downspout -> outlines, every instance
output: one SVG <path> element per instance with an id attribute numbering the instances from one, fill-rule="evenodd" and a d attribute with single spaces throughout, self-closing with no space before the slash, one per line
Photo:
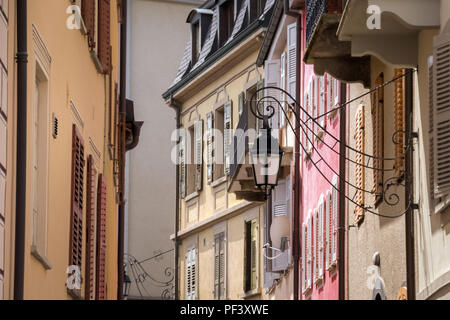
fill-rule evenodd
<path id="1" fill-rule="evenodd" d="M 17 71 L 17 141 L 16 196 L 15 238 L 14 273 L 14 300 L 23 300 L 24 296 L 24 270 L 25 248 L 25 230 L 26 208 L 26 163 L 27 154 L 26 150 L 27 144 L 27 66 L 28 62 L 27 43 L 27 0 L 17 0 L 17 51 L 16 55 Z"/>
<path id="2" fill-rule="evenodd" d="M 340 130 L 339 139 L 341 141 L 339 149 L 339 175 L 341 178 L 339 184 L 339 214 L 338 221 L 339 225 L 338 240 L 338 261 L 339 279 L 338 283 L 339 291 L 339 300 L 346 300 L 346 282 L 345 262 L 346 216 L 346 182 L 345 184 L 346 176 L 346 139 L 347 127 L 346 123 L 347 117 L 346 112 L 346 108 L 340 108 L 339 117 Z M 340 104 L 345 106 L 347 99 L 347 84 L 341 82 L 340 95 L 341 95 Z"/>
<path id="3" fill-rule="evenodd" d="M 299 293 L 299 266 L 301 253 L 300 236 L 300 195 L 301 191 L 300 174 L 300 141 L 295 139 L 296 142 L 295 151 L 294 187 L 294 195 L 293 234 L 293 249 L 294 271 L 293 283 L 294 293 L 294 300 L 300 300 L 301 296 Z M 302 16 L 297 13 L 297 57 L 301 57 L 302 37 Z M 297 63 L 296 77 L 296 99 L 299 100 L 301 96 L 300 80 L 301 76 L 301 64 L 302 63 Z M 297 116 L 295 129 L 297 137 L 300 137 L 300 120 Z M 300 105 L 297 102 L 295 111 L 297 115 L 301 114 Z M 301 59 L 297 59 L 297 62 L 303 61 Z M 285 11 L 286 9 L 286 1 L 285 3 Z"/>
<path id="4" fill-rule="evenodd" d="M 179 257 L 179 241 L 178 237 L 179 223 L 179 209 L 180 205 L 179 204 L 180 198 L 179 187 L 180 189 L 179 180 L 179 175 L 180 169 L 178 163 L 176 166 L 176 187 L 175 210 L 175 224 L 174 249 L 175 255 L 174 260 L 175 258 L 174 265 L 174 288 L 175 294 L 174 299 L 179 301 L 179 261 L 178 263 Z M 181 128 L 181 108 L 179 104 L 171 97 L 169 104 L 169 106 L 175 110 L 176 114 L 176 126 L 177 130 Z"/>
<path id="5" fill-rule="evenodd" d="M 414 214 L 416 207 L 414 204 L 413 183 L 413 149 L 411 146 L 405 154 L 405 165 L 406 169 L 405 180 L 405 201 L 406 205 L 411 204 L 408 211 L 405 216 L 406 269 L 407 285 L 407 296 L 408 300 L 416 300 L 415 277 L 415 255 Z M 414 135 L 413 134 L 413 70 L 408 69 L 405 76 L 405 122 L 406 140 L 408 143 L 412 143 Z"/>
<path id="6" fill-rule="evenodd" d="M 124 178 L 125 156 L 126 148 L 125 143 L 126 121 L 126 94 L 127 72 L 126 68 L 127 56 L 127 11 L 128 7 L 127 0 L 122 0 L 122 18 L 120 30 L 120 94 L 119 131 L 120 135 L 119 148 L 120 152 L 119 156 L 120 176 L 120 187 L 122 191 L 124 190 Z M 121 191 L 119 204 L 118 217 L 118 279 L 117 296 L 118 300 L 123 300 L 124 263 L 124 230 L 125 208 L 125 202 L 124 195 Z"/>

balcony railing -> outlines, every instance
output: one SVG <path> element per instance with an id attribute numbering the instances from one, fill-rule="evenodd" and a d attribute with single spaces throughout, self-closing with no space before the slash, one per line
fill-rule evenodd
<path id="1" fill-rule="evenodd" d="M 342 13 L 343 7 L 343 0 L 306 0 L 306 36 L 308 44 L 314 32 L 314 30 L 322 15 L 326 13 Z"/>

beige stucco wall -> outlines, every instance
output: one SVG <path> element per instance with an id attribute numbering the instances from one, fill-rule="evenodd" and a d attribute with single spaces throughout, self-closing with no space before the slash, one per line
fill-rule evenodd
<path id="1" fill-rule="evenodd" d="M 404 216 L 393 219 L 382 218 L 368 212 L 365 213 L 364 222 L 358 227 L 354 225 L 354 205 L 348 200 L 347 225 L 352 227 L 347 230 L 348 242 L 347 255 L 348 271 L 347 275 L 348 299 L 372 299 L 372 290 L 368 288 L 367 282 L 371 274 L 368 273 L 368 268 L 373 265 L 372 258 L 375 252 L 379 252 L 381 263 L 381 271 L 380 275 L 385 284 L 385 292 L 387 299 L 396 299 L 399 290 L 406 278 L 406 261 Z M 348 144 L 354 148 L 355 115 L 359 105 L 363 103 L 365 110 L 365 153 L 373 155 L 372 120 L 370 94 L 350 104 L 348 109 Z M 391 140 L 394 132 L 394 84 L 385 87 L 384 92 L 384 158 L 394 158 L 394 145 Z M 372 56 L 371 71 L 372 87 L 375 87 L 375 79 L 382 71 L 384 75 L 384 82 L 388 81 L 394 77 L 394 70 L 391 66 L 387 66 Z M 397 192 L 400 197 L 400 203 L 392 208 L 383 202 L 378 208 L 377 212 L 387 215 L 397 215 L 404 211 L 404 188 L 395 186 L 392 190 Z M 368 91 L 358 84 L 351 84 L 349 88 L 349 99 L 352 99 Z M 365 190 L 372 190 L 372 170 L 365 169 Z M 349 161 L 347 177 L 350 182 L 354 184 L 355 165 Z M 373 206 L 372 195 L 365 193 L 365 206 Z M 347 186 L 347 193 L 351 199 L 356 191 L 353 187 Z M 393 161 L 385 161 L 385 169 L 392 169 Z M 384 181 L 392 176 L 392 172 L 385 172 Z M 355 152 L 349 151 L 349 158 L 355 160 Z M 366 165 L 373 166 L 372 160 L 367 164 L 367 156 Z"/>

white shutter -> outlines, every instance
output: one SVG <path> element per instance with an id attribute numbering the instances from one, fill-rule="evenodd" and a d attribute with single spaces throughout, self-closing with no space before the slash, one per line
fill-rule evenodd
<path id="1" fill-rule="evenodd" d="M 319 98 L 318 100 L 319 94 L 319 77 L 315 76 L 314 78 L 313 99 L 313 104 L 312 117 L 315 119 L 317 119 L 318 114 L 319 110 Z M 319 128 L 315 122 L 313 120 L 312 125 L 314 129 L 314 138 L 318 137 L 317 136 L 318 130 Z"/>
<path id="2" fill-rule="evenodd" d="M 194 155 L 195 159 L 194 160 L 196 167 L 196 188 L 199 192 L 202 188 L 202 184 L 203 164 L 203 120 L 200 120 L 195 122 L 194 128 L 195 144 L 195 151 Z"/>
<path id="3" fill-rule="evenodd" d="M 302 223 L 302 241 L 301 245 L 302 265 L 302 274 L 301 272 L 302 278 L 302 292 L 305 293 L 307 288 L 307 274 L 306 276 L 307 270 L 307 265 L 306 267 L 307 261 L 307 254 L 306 250 L 307 244 L 306 246 L 307 233 L 306 235 L 307 231 L 306 223 Z"/>
<path id="4" fill-rule="evenodd" d="M 280 88 L 280 60 L 267 60 L 265 63 L 264 73 L 265 71 L 265 87 L 273 87 Z M 275 89 L 265 89 L 264 96 L 267 97 L 272 97 L 278 101 L 280 101 L 280 91 Z M 278 122 L 279 117 L 276 111 L 274 115 L 269 121 L 271 122 L 271 128 L 275 129 L 279 129 Z M 265 98 L 264 106 L 268 106 L 268 105 L 272 106 L 278 110 L 278 105 L 276 101 L 272 99 Z M 267 113 L 266 107 L 263 112 Z"/>
<path id="5" fill-rule="evenodd" d="M 313 258 L 313 266 L 312 270 L 313 276 L 313 283 L 316 283 L 317 279 L 317 221 L 317 209 L 314 209 L 314 214 L 312 218 L 312 234 Z"/>
<path id="6" fill-rule="evenodd" d="M 307 249 L 306 249 L 308 254 L 307 257 L 307 288 L 311 288 L 312 284 L 311 278 L 312 274 L 312 223 L 312 213 L 311 209 L 308 216 L 307 225 Z"/>
<path id="7" fill-rule="evenodd" d="M 207 114 L 207 126 L 206 130 L 207 140 L 207 178 L 209 184 L 213 181 L 213 154 L 214 144 L 213 129 L 214 117 L 212 112 L 211 112 Z"/>
<path id="8" fill-rule="evenodd" d="M 303 102 L 302 106 L 305 111 L 301 111 L 301 115 L 302 119 L 305 124 L 301 123 L 301 135 L 302 145 L 307 151 L 307 136 L 308 132 L 306 127 L 307 123 L 308 117 L 306 113 L 309 109 L 308 105 L 309 101 L 308 90 L 304 90 L 303 97 Z M 303 154 L 304 152 L 304 158 L 306 158 L 306 152 L 301 147 Z"/>
<path id="9" fill-rule="evenodd" d="M 280 180 L 278 186 L 274 190 L 272 196 L 272 222 L 276 217 L 283 216 L 287 216 L 288 214 L 286 187 L 287 187 L 287 180 Z M 288 265 L 288 260 L 289 252 L 287 249 L 284 253 L 276 252 L 277 258 L 272 261 L 272 271 L 282 271 L 287 269 Z M 273 242 L 276 239 L 272 239 Z"/>
<path id="10" fill-rule="evenodd" d="M 318 278 L 321 279 L 323 278 L 324 270 L 324 209 L 325 207 L 324 198 L 323 194 L 322 194 L 319 201 L 319 216 L 318 223 L 319 221 L 318 230 L 318 249 L 319 251 L 318 256 L 319 260 L 318 267 Z"/>
<path id="11" fill-rule="evenodd" d="M 332 91 L 333 92 L 332 88 L 333 84 L 333 80 L 331 76 L 328 74 L 325 75 L 326 89 L 326 100 L 325 107 L 327 111 L 333 109 L 334 104 L 333 95 Z M 328 116 L 330 115 L 329 113 Z"/>
<path id="12" fill-rule="evenodd" d="M 331 252 L 332 264 L 335 265 L 337 261 L 337 248 L 338 226 L 338 220 L 337 222 L 338 214 L 338 190 L 337 192 L 338 184 L 338 179 L 336 175 L 335 175 L 332 182 L 333 182 L 332 195 L 332 216 L 331 214 L 332 222 L 332 241 Z"/>
<path id="13" fill-rule="evenodd" d="M 287 26 L 287 91 L 292 97 L 296 98 L 296 81 L 297 59 L 297 25 L 298 24 L 294 23 Z M 288 102 L 292 103 L 291 99 L 289 97 Z"/>
<path id="14" fill-rule="evenodd" d="M 333 108 L 335 108 L 339 106 L 340 102 L 339 103 L 340 91 L 340 84 L 338 80 L 333 78 Z"/>
<path id="15" fill-rule="evenodd" d="M 183 131 L 180 136 L 179 149 L 179 156 L 180 174 L 179 178 L 180 198 L 184 198 L 186 194 L 186 142 L 185 132 L 182 128 Z"/>
<path id="16" fill-rule="evenodd" d="M 433 154 L 434 158 L 434 180 L 435 186 L 434 191 L 436 196 L 442 196 L 450 192 L 450 168 L 449 164 L 450 160 L 450 24 L 441 35 L 435 37 L 433 45 L 433 101 L 434 113 L 433 118 L 434 150 Z"/>
<path id="17" fill-rule="evenodd" d="M 429 88 L 428 86 L 429 100 L 429 132 L 428 130 L 429 138 L 429 178 L 430 176 L 429 185 L 429 190 L 431 205 L 432 210 L 434 210 L 435 199 L 434 188 L 435 188 L 434 183 L 434 127 L 434 114 L 433 91 L 433 56 L 428 56 L 428 82 Z"/>
<path id="18" fill-rule="evenodd" d="M 196 288 L 197 282 L 196 275 L 197 277 L 196 270 L 196 248 L 192 248 L 187 251 L 186 256 L 186 285 L 185 292 L 186 300 L 195 300 L 196 298 Z"/>
<path id="19" fill-rule="evenodd" d="M 224 157 L 225 159 L 224 174 L 227 175 L 229 174 L 231 159 L 231 144 L 233 140 L 233 129 L 232 114 L 233 106 L 232 101 L 230 101 L 225 104 L 224 109 Z"/>
<path id="20" fill-rule="evenodd" d="M 312 151 L 312 145 L 314 136 L 313 133 L 314 128 L 313 123 L 313 119 L 310 117 L 314 117 L 313 112 L 314 97 L 313 94 L 313 79 L 311 79 L 309 85 L 308 94 L 309 98 L 308 111 L 308 115 L 309 115 L 307 120 L 308 122 L 308 138 L 307 147 L 308 151 Z"/>
<path id="21" fill-rule="evenodd" d="M 321 76 L 320 78 L 319 76 L 319 88 L 318 92 L 319 100 L 319 106 L 318 113 L 317 117 L 321 116 L 318 120 L 318 122 L 322 128 L 323 127 L 325 126 L 325 118 L 327 117 L 322 116 L 325 112 L 325 76 Z"/>
<path id="22" fill-rule="evenodd" d="M 284 51 L 281 55 L 280 78 L 281 83 L 280 84 L 281 89 L 284 90 L 286 89 L 286 54 Z M 279 113 L 279 127 L 282 128 L 285 124 L 285 114 L 284 112 L 280 110 Z M 285 104 L 286 97 L 284 93 L 281 93 L 281 105 L 284 111 L 287 112 L 286 103 Z"/>
<path id="23" fill-rule="evenodd" d="M 326 199 L 325 206 L 326 210 L 325 221 L 325 238 L 326 236 L 325 242 L 326 240 L 325 247 L 325 252 L 326 270 L 330 270 L 329 269 L 331 265 L 331 225 L 332 199 L 332 191 L 328 190 L 326 194 Z"/>

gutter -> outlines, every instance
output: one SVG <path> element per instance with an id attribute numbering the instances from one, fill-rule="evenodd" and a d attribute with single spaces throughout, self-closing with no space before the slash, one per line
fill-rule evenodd
<path id="1" fill-rule="evenodd" d="M 255 20 L 244 30 L 235 37 L 231 42 L 224 46 L 219 49 L 215 52 L 202 64 L 193 71 L 188 73 L 187 76 L 178 82 L 162 94 L 163 99 L 167 101 L 173 97 L 177 92 L 185 86 L 197 76 L 206 69 L 224 56 L 228 53 L 240 42 L 244 40 L 250 36 L 253 32 L 257 30 L 264 25 L 264 21 L 259 20 Z"/>
<path id="2" fill-rule="evenodd" d="M 27 68 L 28 61 L 27 44 L 27 0 L 16 0 L 17 10 L 17 51 L 16 55 L 17 71 L 17 138 L 16 181 L 16 205 L 15 228 L 14 276 L 14 300 L 23 300 L 24 296 L 24 270 L 25 248 L 25 231 L 26 209 L 26 168 L 27 154 L 26 150 L 27 144 Z"/>

